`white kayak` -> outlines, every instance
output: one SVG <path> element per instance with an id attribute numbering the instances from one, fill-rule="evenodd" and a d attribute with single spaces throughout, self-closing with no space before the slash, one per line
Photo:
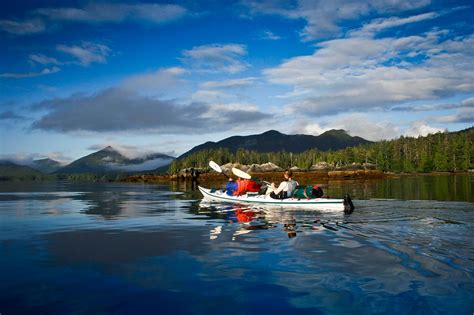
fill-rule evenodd
<path id="1" fill-rule="evenodd" d="M 354 208 L 349 195 L 342 199 L 331 199 L 327 198 L 305 199 L 289 198 L 281 199 L 274 199 L 269 196 L 261 195 L 254 193 L 249 193 L 239 196 L 230 196 L 225 193 L 225 190 L 221 190 L 209 189 L 198 186 L 199 190 L 204 196 L 203 200 L 213 202 L 221 202 L 234 203 L 249 204 L 261 206 L 281 207 L 290 208 L 302 208 L 310 210 L 318 210 L 322 211 L 326 210 L 333 211 L 339 211 L 352 212 Z"/>

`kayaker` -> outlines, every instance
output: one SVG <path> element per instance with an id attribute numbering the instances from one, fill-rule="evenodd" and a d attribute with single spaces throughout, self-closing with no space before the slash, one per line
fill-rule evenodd
<path id="1" fill-rule="evenodd" d="M 284 173 L 285 180 L 281 182 L 277 189 L 275 183 L 271 183 L 266 192 L 266 196 L 269 196 L 274 199 L 282 199 L 292 197 L 293 194 L 295 190 L 298 185 L 298 182 L 292 179 L 292 175 L 293 175 L 291 170 L 286 170 Z"/>
<path id="2" fill-rule="evenodd" d="M 258 192 L 262 186 L 255 181 L 250 179 L 243 179 L 239 178 L 236 182 L 238 187 L 236 191 L 234 191 L 233 195 L 236 196 L 244 195 L 248 192 Z"/>
<path id="3" fill-rule="evenodd" d="M 226 194 L 230 196 L 233 196 L 235 192 L 236 192 L 238 188 L 238 184 L 231 178 L 229 176 L 229 179 L 226 185 Z"/>

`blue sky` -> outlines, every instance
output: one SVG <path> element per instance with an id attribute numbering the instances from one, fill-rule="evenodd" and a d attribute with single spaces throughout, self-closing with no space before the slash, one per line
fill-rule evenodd
<path id="1" fill-rule="evenodd" d="M 271 129 L 291 134 L 300 133 L 317 135 L 329 129 L 345 129 L 352 135 L 374 140 L 423 135 L 445 130 L 454 131 L 472 127 L 474 120 L 474 11 L 472 1 L 389 0 L 385 1 L 241 1 L 125 1 L 19 1 L 3 4 L 0 14 L 0 40 L 2 44 L 0 70 L 0 157 L 21 161 L 49 157 L 66 162 L 111 144 L 131 157 L 154 151 L 178 155 L 205 141 L 217 141 L 229 136 L 255 134 Z"/>

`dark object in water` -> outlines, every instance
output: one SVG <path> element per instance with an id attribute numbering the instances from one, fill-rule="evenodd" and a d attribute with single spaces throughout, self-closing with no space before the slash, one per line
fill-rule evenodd
<path id="1" fill-rule="evenodd" d="M 351 198 L 349 194 L 346 194 L 344 197 L 344 213 L 347 214 L 351 214 L 354 210 L 355 207 L 354 206 L 352 202 Z"/>

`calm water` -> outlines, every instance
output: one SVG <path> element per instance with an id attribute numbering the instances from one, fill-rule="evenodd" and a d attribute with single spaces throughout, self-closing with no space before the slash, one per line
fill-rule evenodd
<path id="1" fill-rule="evenodd" d="M 189 186 L 170 186 L 113 184 L 43 183 L 0 183 L 0 314 L 158 314 L 251 314 L 255 313 L 280 314 L 474 314 L 474 176 L 439 176 L 369 181 L 330 182 L 326 193 L 334 197 L 349 193 L 354 197 L 355 212 L 349 215 L 311 211 L 249 208 L 236 205 L 199 205 L 200 195 Z"/>

